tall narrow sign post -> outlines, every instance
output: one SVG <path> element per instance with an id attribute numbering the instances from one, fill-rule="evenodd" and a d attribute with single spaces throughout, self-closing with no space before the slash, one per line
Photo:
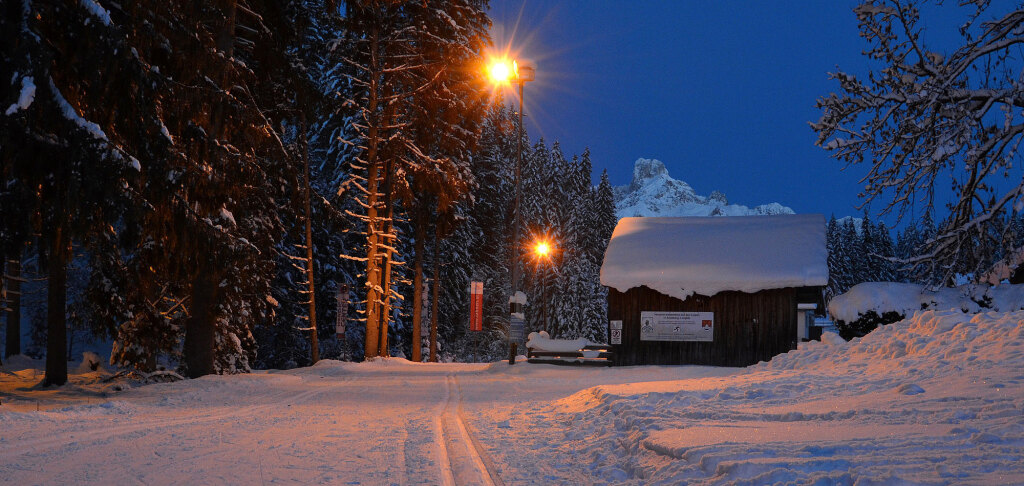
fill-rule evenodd
<path id="1" fill-rule="evenodd" d="M 470 331 L 482 331 L 482 318 L 483 296 L 483 282 L 473 281 L 471 284 L 470 321 Z"/>
<path id="2" fill-rule="evenodd" d="M 483 282 L 477 281 L 472 281 L 470 289 L 471 296 L 470 307 L 470 331 L 478 332 L 482 330 L 483 287 Z M 479 346 L 481 338 L 477 335 L 474 352 L 474 361 L 479 360 Z"/>

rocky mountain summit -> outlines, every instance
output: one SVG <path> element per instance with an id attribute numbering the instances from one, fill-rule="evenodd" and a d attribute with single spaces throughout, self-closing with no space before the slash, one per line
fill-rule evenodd
<path id="1" fill-rule="evenodd" d="M 665 166 L 660 160 L 640 158 L 635 162 L 632 180 L 629 185 L 613 187 L 616 204 L 616 213 L 619 218 L 637 216 L 729 216 L 795 214 L 792 209 L 777 203 L 764 204 L 753 207 L 729 203 L 725 195 L 717 190 L 706 196 L 698 195 L 690 185 L 683 181 L 674 179 L 670 176 Z"/>

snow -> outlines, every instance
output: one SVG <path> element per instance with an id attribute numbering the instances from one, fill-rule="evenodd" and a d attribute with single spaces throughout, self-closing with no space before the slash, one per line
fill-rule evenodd
<path id="1" fill-rule="evenodd" d="M 1012 285 L 1006 284 L 995 286 L 972 284 L 965 285 L 955 288 L 942 288 L 934 290 L 918 284 L 883 282 L 866 282 L 854 286 L 849 291 L 834 298 L 829 303 L 828 310 L 833 319 L 849 322 L 853 322 L 869 311 L 874 311 L 879 315 L 889 312 L 895 312 L 904 316 L 912 315 L 916 311 L 924 309 L 948 310 L 955 309 L 968 313 L 976 313 L 983 310 L 1004 311 L 1024 310 L 1024 285 Z M 978 303 L 986 302 L 985 308 Z"/>
<path id="2" fill-rule="evenodd" d="M 591 343 L 586 339 L 581 338 L 571 340 L 555 339 L 551 339 L 548 333 L 544 331 L 538 332 L 531 332 L 528 336 L 526 347 L 539 351 L 564 352 L 571 352 L 578 351 Z"/>
<path id="3" fill-rule="evenodd" d="M 36 89 L 33 78 L 30 75 L 25 77 L 21 78 L 21 90 L 20 90 L 18 102 L 9 106 L 5 112 L 5 116 L 9 116 L 20 110 L 26 110 L 34 100 Z"/>
<path id="4" fill-rule="evenodd" d="M 109 12 L 100 5 L 94 0 L 79 0 L 80 5 L 87 10 L 91 14 L 102 22 L 105 26 L 111 26 L 111 20 Z"/>
<path id="5" fill-rule="evenodd" d="M 233 215 L 230 211 L 225 208 L 227 207 L 222 207 L 220 210 L 220 217 L 225 220 L 230 222 L 232 226 L 238 226 Z"/>
<path id="6" fill-rule="evenodd" d="M 638 158 L 635 162 L 631 184 L 613 188 L 616 204 L 616 213 L 619 218 L 640 216 L 659 217 L 706 216 L 736 216 L 782 214 L 793 214 L 793 210 L 778 203 L 765 204 L 750 208 L 746 206 L 728 203 L 724 195 L 716 191 L 709 196 L 698 195 L 694 189 L 685 182 L 672 178 L 662 161 L 655 159 Z"/>
<path id="7" fill-rule="evenodd" d="M 39 388 L 41 362 L 15 356 L 0 369 L 0 477 L 12 484 L 135 483 L 532 484 L 1012 484 L 1024 478 L 1024 312 L 976 314 L 929 310 L 851 341 L 803 342 L 800 349 L 746 369 L 687 366 L 580 368 L 525 364 L 425 364 L 390 358 L 355 364 L 325 360 L 310 368 L 219 376 L 144 386 L 123 380 L 104 383 L 110 372 L 71 373 L 72 384 L 58 389 Z"/>
<path id="8" fill-rule="evenodd" d="M 776 215 L 723 218 L 622 218 L 616 227 L 607 249 L 601 271 L 601 284 L 625 292 L 634 287 L 644 286 L 673 297 L 684 299 L 695 293 L 710 296 L 722 291 L 755 292 L 766 289 L 826 285 L 828 277 L 824 216 L 819 215 Z"/>
<path id="9" fill-rule="evenodd" d="M 98 140 L 108 140 L 105 134 L 100 127 L 95 123 L 87 120 L 78 114 L 74 107 L 71 106 L 59 91 L 51 78 L 49 81 L 51 91 L 57 104 L 65 118 L 71 121 Z"/>

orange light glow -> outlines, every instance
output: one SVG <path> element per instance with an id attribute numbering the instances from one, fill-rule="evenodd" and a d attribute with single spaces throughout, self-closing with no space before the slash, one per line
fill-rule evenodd
<path id="1" fill-rule="evenodd" d="M 507 58 L 493 59 L 488 68 L 488 73 L 493 82 L 498 83 L 506 83 L 511 81 L 515 77 L 516 67 L 514 60 L 510 62 Z"/>
<path id="2" fill-rule="evenodd" d="M 541 241 L 536 245 L 535 250 L 538 256 L 543 257 L 547 256 L 550 252 L 550 248 L 547 242 Z"/>

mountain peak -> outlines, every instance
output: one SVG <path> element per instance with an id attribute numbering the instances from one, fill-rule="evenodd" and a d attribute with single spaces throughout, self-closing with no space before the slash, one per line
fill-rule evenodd
<path id="1" fill-rule="evenodd" d="M 686 182 L 674 179 L 670 176 L 664 163 L 656 159 L 638 158 L 634 164 L 632 182 L 627 186 L 618 186 L 614 188 L 617 216 L 621 218 L 635 216 L 729 216 L 752 215 L 793 214 L 793 210 L 778 203 L 772 203 L 751 207 L 730 203 L 723 193 L 714 190 L 710 196 L 699 196 Z"/>
<path id="2" fill-rule="evenodd" d="M 647 181 L 661 176 L 668 177 L 668 171 L 663 162 L 656 159 L 652 159 L 638 158 L 634 164 L 633 175 L 631 185 L 633 187 L 643 187 Z"/>

